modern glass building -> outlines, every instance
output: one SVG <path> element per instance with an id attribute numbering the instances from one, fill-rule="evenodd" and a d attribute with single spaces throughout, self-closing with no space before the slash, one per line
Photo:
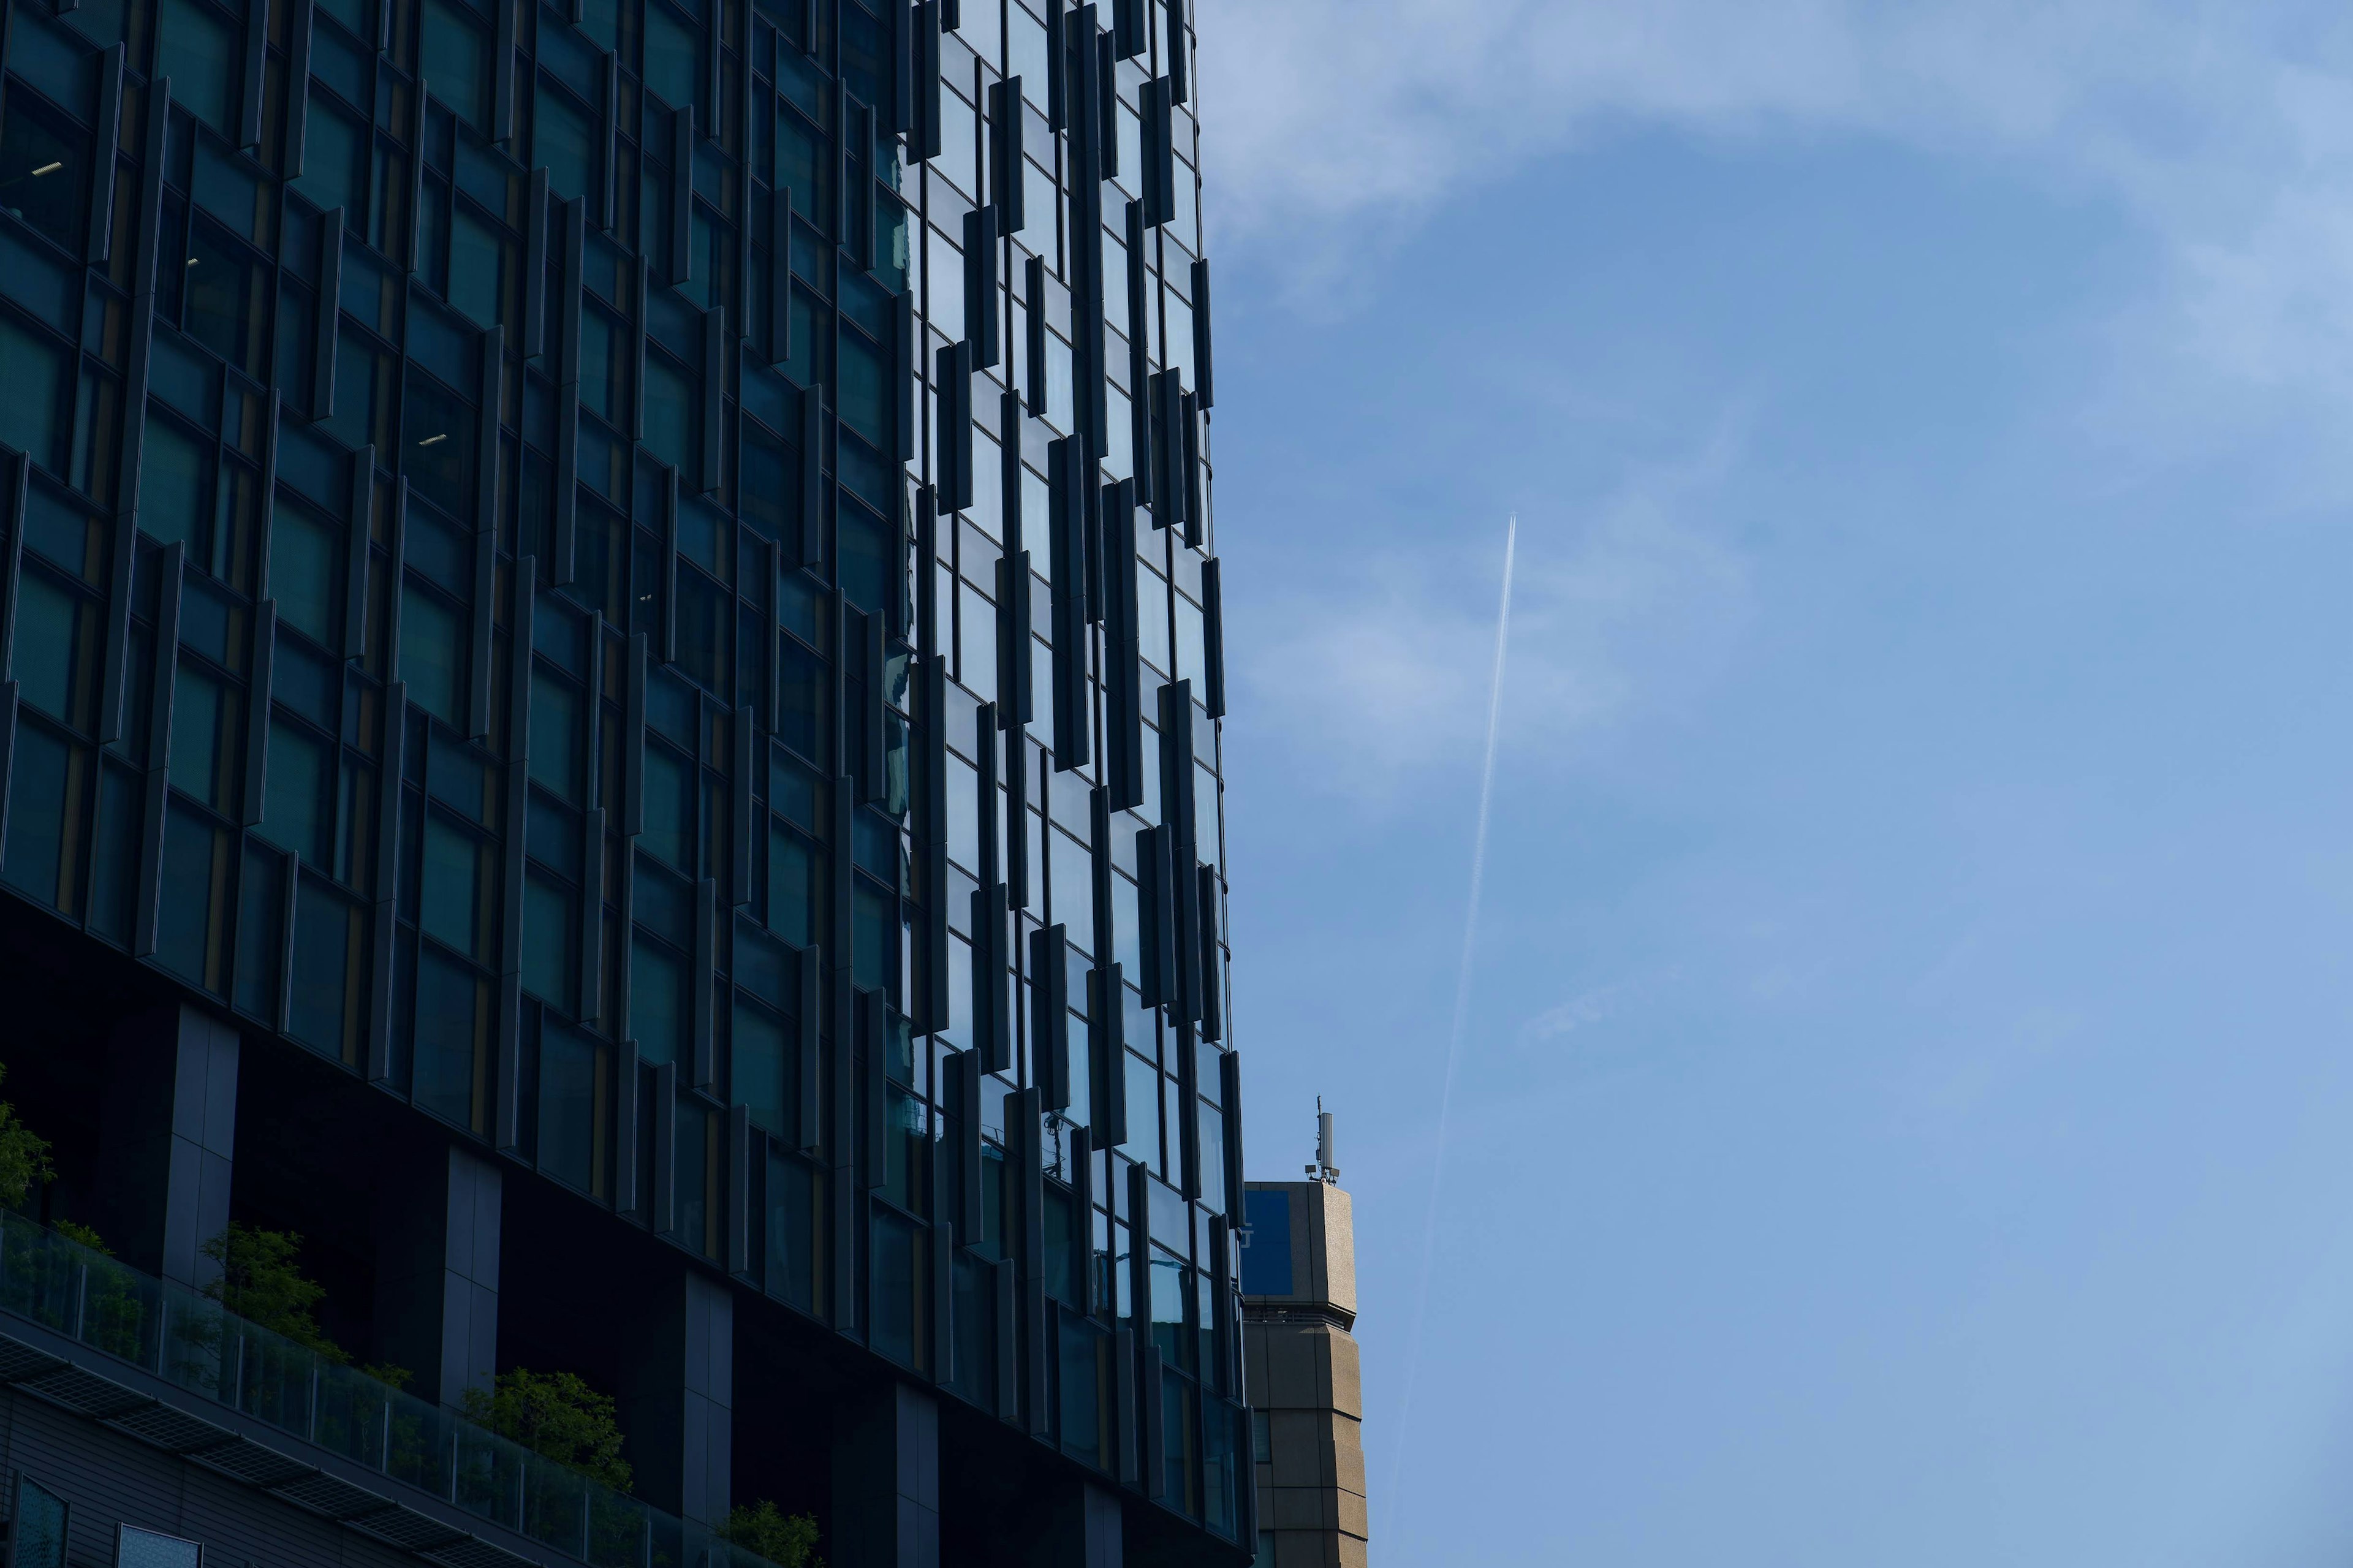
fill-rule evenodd
<path id="1" fill-rule="evenodd" d="M 1247 1562 L 1256 1542 L 1231 1240 L 1241 1127 L 1225 979 L 1219 567 L 1209 493 L 1209 285 L 1200 233 L 1191 18 L 1168 0 L 6 0 L 0 4 L 0 1091 L 51 1145 L 54 1171 L 0 1232 L 0 1460 L 90 1561 L 109 1561 L 121 1523 L 249 1556 L 337 1521 L 352 1557 L 677 1563 L 739 1503 L 812 1515 L 832 1563 Z M 449 1416 L 465 1393 L 513 1368 L 572 1372 L 617 1402 L 636 1500 L 574 1485 Z M 353 1362 L 409 1369 L 406 1394 L 206 1304 L 231 1223 L 300 1234 L 322 1331 Z"/>

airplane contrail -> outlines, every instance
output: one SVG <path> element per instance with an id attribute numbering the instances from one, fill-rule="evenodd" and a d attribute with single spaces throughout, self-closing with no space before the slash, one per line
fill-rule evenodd
<path id="1" fill-rule="evenodd" d="M 1515 556 L 1516 513 L 1509 518 L 1473 849 L 1469 897 L 1438 1117 L 1438 1132 L 1403 1390 L 1390 1474 L 1384 1500 L 1384 1537 L 1394 1522 L 1403 1458 L 1411 1426 L 1411 1412 L 1420 1354 L 1448 1137 L 1451 1098 L 1467 1027 L 1476 936 L 1485 864 Z"/>

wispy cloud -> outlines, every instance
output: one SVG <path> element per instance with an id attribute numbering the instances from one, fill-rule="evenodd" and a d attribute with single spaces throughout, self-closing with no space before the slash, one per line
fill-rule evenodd
<path id="1" fill-rule="evenodd" d="M 1531 161 L 1627 128 L 1662 127 L 1733 141 L 1859 133 L 1994 163 L 2119 206 L 2158 240 L 2153 297 L 2123 303 L 2137 357 L 2177 361 L 2246 392 L 2342 399 L 2353 379 L 2353 23 L 2331 6 L 2202 0 L 1926 0 L 1901 6 L 1854 0 L 1201 0 L 1204 118 L 1213 244 L 1275 268 L 1303 299 L 1360 279 L 1369 257 L 1451 195 L 1512 179 Z M 2143 389 L 2121 401 L 2158 404 L 2179 389 Z"/>
<path id="2" fill-rule="evenodd" d="M 1585 989 L 1525 1020 L 1517 1033 L 1517 1043 L 1524 1049 L 1546 1046 L 1591 1028 L 1621 1014 L 1646 994 L 1678 978 L 1679 972 L 1672 969 L 1640 974 Z"/>
<path id="3" fill-rule="evenodd" d="M 1739 442 L 1729 428 L 1683 462 L 1636 471 L 1611 498 L 1587 517 L 1521 512 L 1521 550 L 1500 745 L 1504 759 L 1561 758 L 1591 740 L 1635 704 L 1662 708 L 1720 665 L 1748 611 L 1748 573 L 1737 542 L 1713 526 L 1710 506 Z M 1424 769 L 1455 770 L 1482 742 L 1504 519 L 1495 517 L 1491 548 L 1467 549 L 1461 534 L 1379 552 L 1293 603 L 1269 605 L 1251 624 L 1275 629 L 1266 640 L 1244 647 L 1249 721 L 1270 726 L 1272 738 L 1324 763 L 1301 773 L 1366 804 L 1381 804 L 1414 784 Z"/>

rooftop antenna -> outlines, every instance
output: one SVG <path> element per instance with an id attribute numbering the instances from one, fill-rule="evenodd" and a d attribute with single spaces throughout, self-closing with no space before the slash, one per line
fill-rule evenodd
<path id="1" fill-rule="evenodd" d="M 1335 1184 L 1340 1175 L 1340 1170 L 1333 1161 L 1335 1143 L 1333 1113 L 1324 1110 L 1319 1094 L 1317 1098 L 1317 1146 L 1315 1161 L 1305 1167 L 1305 1173 L 1328 1184 Z"/>

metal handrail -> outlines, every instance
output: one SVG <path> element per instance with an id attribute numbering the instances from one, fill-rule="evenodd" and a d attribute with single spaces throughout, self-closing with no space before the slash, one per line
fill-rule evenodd
<path id="1" fill-rule="evenodd" d="M 153 1278 L 12 1212 L 0 1211 L 0 1312 L 25 1318 L 81 1344 L 280 1430 L 597 1568 L 774 1568 L 766 1560 L 693 1524 L 613 1489 L 487 1429 L 231 1312 L 194 1289 Z M 468 1488 L 479 1459 L 487 1486 Z M 534 1496 L 553 1504 L 534 1510 Z"/>

